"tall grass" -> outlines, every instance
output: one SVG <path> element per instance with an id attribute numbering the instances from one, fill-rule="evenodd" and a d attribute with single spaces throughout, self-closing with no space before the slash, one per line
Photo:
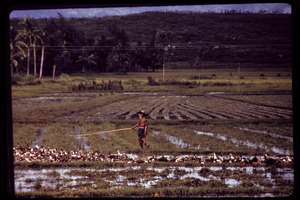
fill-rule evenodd
<path id="1" fill-rule="evenodd" d="M 103 74 L 95 76 L 78 74 L 74 75 L 61 74 L 58 78 L 45 77 L 41 80 L 35 79 L 30 75 L 25 82 L 26 76 L 21 74 L 15 74 L 12 79 L 14 83 L 12 87 L 12 98 L 16 99 L 28 97 L 42 96 L 46 94 L 80 91 L 92 92 L 103 91 L 114 91 L 119 92 L 123 91 L 142 92 L 169 92 L 181 94 L 201 95 L 206 92 L 215 91 L 222 91 L 237 92 L 238 79 L 236 77 L 237 73 L 231 69 L 201 69 L 200 81 L 196 79 L 200 70 L 190 70 L 167 70 L 165 82 L 161 82 L 162 76 L 161 72 L 151 72 L 135 73 L 131 72 L 126 75 L 108 74 Z M 267 92 L 288 91 L 292 91 L 292 78 L 287 76 L 290 72 L 285 69 L 277 69 L 273 71 L 261 69 L 260 71 L 248 69 L 242 69 L 240 75 L 244 77 L 240 83 L 240 92 Z M 122 87 L 111 87 L 113 82 L 117 85 L 122 80 Z M 265 76 L 261 79 L 260 74 L 263 72 Z M 278 77 L 278 72 L 282 75 Z M 107 87 L 100 86 L 106 84 Z M 108 85 L 111 80 L 111 86 Z M 216 76 L 212 77 L 213 73 Z"/>
<path id="2" fill-rule="evenodd" d="M 32 75 L 26 75 L 18 73 L 16 73 L 12 75 L 11 80 L 11 84 L 14 85 L 37 85 L 42 84 L 42 81 L 37 78 L 33 78 L 35 77 Z"/>
<path id="3" fill-rule="evenodd" d="M 46 192 L 41 190 L 36 192 L 28 192 L 24 193 L 22 192 L 15 194 L 19 198 L 27 198 L 33 196 L 37 198 L 65 197 L 95 198 L 103 198 L 110 197 L 108 198 L 125 197 L 187 197 L 230 197 L 247 196 L 251 196 L 258 195 L 264 193 L 264 191 L 262 188 L 254 187 L 237 187 L 233 188 L 225 187 L 209 187 L 206 186 L 202 187 L 186 188 L 179 187 L 171 188 L 173 187 L 153 188 L 129 188 L 121 189 L 117 188 L 112 190 L 113 189 L 96 189 L 82 190 L 72 191 L 68 190 L 60 191 L 52 192 L 54 191 Z"/>
<path id="4" fill-rule="evenodd" d="M 70 91 L 120 91 L 124 90 L 122 83 L 122 81 L 113 81 L 109 80 L 108 82 L 104 81 L 100 82 L 92 81 L 93 82 L 88 81 L 76 83 L 72 83 L 68 86 Z"/>
<path id="5" fill-rule="evenodd" d="M 161 85 L 165 85 L 182 86 L 200 86 L 200 83 L 199 83 L 195 81 L 192 82 L 188 81 L 179 81 L 174 79 L 172 80 L 167 80 L 163 82 L 164 81 L 158 81 L 158 82 L 150 76 L 147 78 L 148 80 L 147 84 L 152 86 L 159 85 L 157 86 Z"/>
<path id="6" fill-rule="evenodd" d="M 203 82 L 195 81 L 182 81 L 173 79 L 171 80 L 161 81 L 157 81 L 150 76 L 147 78 L 148 80 L 147 84 L 151 86 L 186 86 L 190 88 L 192 88 L 202 86 L 206 87 L 207 86 L 220 87 L 229 86 L 233 86 L 236 84 L 234 84 L 230 81 L 215 81 L 217 80 Z"/>

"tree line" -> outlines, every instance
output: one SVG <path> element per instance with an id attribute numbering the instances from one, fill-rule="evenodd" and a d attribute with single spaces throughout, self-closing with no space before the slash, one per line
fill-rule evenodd
<path id="1" fill-rule="evenodd" d="M 115 24 L 108 25 L 105 30 L 108 34 L 99 35 L 92 37 L 87 36 L 87 34 L 73 26 L 62 14 L 58 13 L 59 18 L 52 18 L 48 19 L 42 28 L 37 26 L 29 16 L 25 16 L 18 24 L 18 30 L 10 25 L 10 64 L 11 76 L 15 73 L 22 73 L 31 74 L 35 77 L 42 78 L 43 75 L 51 75 L 54 67 L 57 73 L 68 73 L 92 71 L 100 73 L 105 72 L 110 72 L 125 73 L 131 71 L 151 70 L 153 71 L 162 68 L 164 54 L 167 47 L 167 43 L 166 32 L 158 28 L 154 30 L 150 41 L 146 42 L 139 41 L 135 44 L 130 43 L 128 35 L 124 29 Z"/>
<path id="2" fill-rule="evenodd" d="M 217 14 L 212 13 L 150 12 L 123 16 L 83 18 L 66 18 L 58 12 L 58 18 L 51 18 L 31 19 L 27 16 L 23 19 L 11 19 L 10 45 L 11 49 L 11 73 L 19 72 L 36 76 L 52 75 L 55 65 L 57 74 L 90 71 L 100 73 L 112 72 L 125 73 L 130 71 L 157 70 L 165 66 L 175 68 L 194 68 L 213 67 L 210 62 L 217 66 L 229 63 L 244 63 L 256 65 L 267 64 L 275 67 L 279 64 L 291 64 L 291 19 L 289 15 L 271 14 L 257 14 L 225 12 Z"/>

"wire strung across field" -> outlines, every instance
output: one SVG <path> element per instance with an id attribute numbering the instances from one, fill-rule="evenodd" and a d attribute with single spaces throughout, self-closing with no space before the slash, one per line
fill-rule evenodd
<path id="1" fill-rule="evenodd" d="M 50 46 L 44 45 L 46 46 L 40 46 L 38 45 L 34 47 L 33 46 L 29 46 L 29 48 L 33 49 L 34 48 L 38 49 L 44 47 L 46 51 L 47 50 L 63 51 L 72 50 L 104 50 L 125 51 L 135 51 L 141 49 L 157 49 L 157 47 L 153 46 L 79 46 Z M 204 47 L 207 48 L 213 48 L 217 46 L 214 44 L 202 44 L 200 45 L 184 45 L 168 46 L 162 47 L 172 50 L 195 50 L 200 49 Z M 260 45 L 252 44 L 254 45 L 249 44 L 245 45 L 227 45 L 217 44 L 218 48 L 231 48 L 245 46 L 249 47 L 249 46 L 258 48 L 267 47 L 280 47 L 284 48 L 286 47 L 290 47 L 290 44 L 272 44 Z"/>

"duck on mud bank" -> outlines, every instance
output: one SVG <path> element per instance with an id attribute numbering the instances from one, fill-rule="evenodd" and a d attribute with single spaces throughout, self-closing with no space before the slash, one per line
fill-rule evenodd
<path id="1" fill-rule="evenodd" d="M 193 155 L 169 156 L 171 155 L 153 155 L 144 157 L 136 156 L 138 155 L 127 154 L 118 150 L 116 154 L 105 154 L 99 151 L 93 151 L 85 152 L 81 150 L 77 151 L 67 151 L 62 149 L 52 148 L 35 145 L 35 147 L 27 146 L 28 147 L 23 147 L 18 144 L 13 149 L 14 162 L 51 162 L 55 163 L 70 162 L 87 162 L 91 161 L 108 162 L 136 163 L 166 162 L 172 162 L 176 163 L 181 162 L 195 162 L 201 165 L 210 164 L 236 164 L 257 166 L 264 165 L 286 165 L 293 164 L 293 158 L 290 156 L 278 156 L 265 154 L 264 156 L 235 156 L 231 153 L 227 156 L 217 155 L 216 153 L 212 153 L 207 156 Z"/>

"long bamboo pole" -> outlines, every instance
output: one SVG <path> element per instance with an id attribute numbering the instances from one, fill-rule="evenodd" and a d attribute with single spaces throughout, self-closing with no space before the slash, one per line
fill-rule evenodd
<path id="1" fill-rule="evenodd" d="M 78 134 L 74 135 L 75 134 L 71 135 L 67 135 L 70 136 L 78 136 L 82 137 L 92 135 L 103 133 L 107 133 L 120 131 L 132 129 L 130 128 L 125 128 L 121 129 L 118 129 L 106 131 L 102 131 L 98 132 L 85 134 L 77 135 Z"/>

